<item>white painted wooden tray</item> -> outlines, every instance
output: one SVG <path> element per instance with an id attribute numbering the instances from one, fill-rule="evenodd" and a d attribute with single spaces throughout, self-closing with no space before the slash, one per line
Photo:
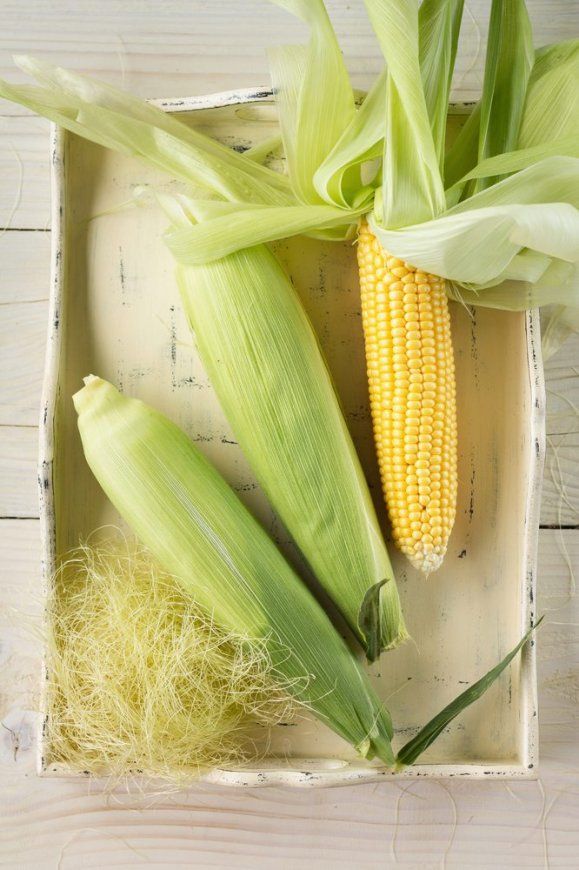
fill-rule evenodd
<path id="1" fill-rule="evenodd" d="M 234 439 L 200 363 L 180 305 L 171 257 L 160 238 L 166 222 L 158 208 L 117 207 L 130 202 L 135 184 L 153 184 L 175 189 L 175 182 L 136 162 L 56 129 L 53 141 L 53 267 L 49 335 L 40 438 L 40 482 L 45 584 L 62 555 L 96 527 L 119 520 L 95 482 L 83 458 L 71 397 L 89 372 L 110 379 L 127 393 L 149 402 L 181 425 L 216 465 L 295 562 L 297 552 L 281 530 Z M 513 646 L 533 620 L 539 497 L 544 447 L 544 394 L 537 314 L 477 310 L 472 313 L 453 303 L 454 342 L 457 368 L 460 455 L 458 516 L 443 568 L 425 581 L 391 548 L 408 624 L 414 641 L 384 656 L 370 671 L 378 690 L 392 711 L 399 743 L 406 740 L 437 711 L 496 662 Z M 371 439 L 354 250 L 352 246 L 297 238 L 275 246 L 309 312 L 326 353 L 379 510 L 384 515 Z M 537 723 L 534 646 L 533 642 L 482 700 L 456 720 L 416 765 L 398 776 L 533 777 L 537 762 Z M 268 740 L 268 755 L 254 767 L 211 771 L 205 779 L 229 785 L 334 785 L 373 780 L 392 775 L 377 765 L 360 761 L 352 749 L 320 723 L 309 719 L 285 724 L 256 739 Z M 272 136 L 278 125 L 270 91 L 247 91 L 159 102 L 164 110 L 185 113 L 183 119 L 238 149 Z M 50 761 L 50 733 L 42 734 L 39 767 L 43 774 L 66 775 L 71 772 Z"/>

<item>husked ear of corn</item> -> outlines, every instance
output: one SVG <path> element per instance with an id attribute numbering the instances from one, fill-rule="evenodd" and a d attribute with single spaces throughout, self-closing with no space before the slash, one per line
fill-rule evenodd
<path id="1" fill-rule="evenodd" d="M 99 483 L 126 522 L 164 568 L 181 582 L 183 588 L 225 628 L 265 644 L 275 669 L 287 686 L 310 710 L 367 758 L 378 756 L 386 765 L 393 765 L 391 745 L 392 727 L 390 718 L 358 664 L 316 600 L 267 535 L 216 470 L 177 426 L 142 402 L 122 396 L 109 382 L 90 376 L 74 398 L 85 456 Z"/>
<path id="2" fill-rule="evenodd" d="M 254 474 L 317 577 L 364 646 L 369 660 L 374 660 L 384 648 L 394 647 L 407 636 L 392 568 L 365 479 L 314 331 L 294 287 L 274 256 L 263 246 L 256 246 L 200 266 L 179 265 L 177 273 L 184 307 L 196 337 L 198 351 L 225 413 Z"/>
<path id="3" fill-rule="evenodd" d="M 455 518 L 457 490 L 457 433 L 455 368 L 445 281 L 420 271 L 388 254 L 364 221 L 360 228 L 357 248 L 370 399 L 375 441 L 384 494 L 395 542 L 414 566 L 426 573 L 436 570 L 442 562 Z"/>

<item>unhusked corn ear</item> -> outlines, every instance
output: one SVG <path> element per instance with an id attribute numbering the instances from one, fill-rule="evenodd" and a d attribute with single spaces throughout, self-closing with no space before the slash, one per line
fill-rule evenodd
<path id="1" fill-rule="evenodd" d="M 265 246 L 255 246 L 200 266 L 178 266 L 177 273 L 184 307 L 194 331 L 198 352 L 223 410 L 257 480 L 315 574 L 362 643 L 370 661 L 376 659 L 382 649 L 393 648 L 407 637 L 397 587 L 370 493 L 314 330 L 295 290 L 279 262 Z"/>
<path id="2" fill-rule="evenodd" d="M 393 764 L 391 717 L 374 692 L 366 676 L 317 601 L 284 558 L 270 538 L 207 459 L 175 424 L 140 401 L 122 396 L 109 382 L 90 376 L 74 398 L 85 456 L 98 482 L 129 526 L 165 570 L 172 574 L 189 594 L 223 627 L 265 646 L 282 681 L 310 710 L 366 757 L 378 756 L 387 766 Z"/>
<path id="3" fill-rule="evenodd" d="M 364 221 L 360 228 L 357 248 L 369 389 L 375 441 L 383 489 L 395 543 L 413 565 L 426 573 L 436 570 L 442 562 L 455 518 L 457 489 L 457 437 L 455 373 L 449 310 L 444 280 L 422 272 L 388 254 Z"/>

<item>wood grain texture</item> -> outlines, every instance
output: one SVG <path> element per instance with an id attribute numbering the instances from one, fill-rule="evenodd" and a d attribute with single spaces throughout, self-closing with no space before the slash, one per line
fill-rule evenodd
<path id="1" fill-rule="evenodd" d="M 46 301 L 41 301 L 7 303 L 1 307 L 0 330 L 0 425 L 12 425 L 36 426 L 38 422 L 40 392 L 41 390 L 48 306 Z"/>
<path id="2" fill-rule="evenodd" d="M 571 527 L 579 527 L 579 430 L 574 432 L 553 434 L 548 437 L 548 449 L 544 476 L 541 515 L 543 525 Z"/>
<path id="3" fill-rule="evenodd" d="M 38 431 L 36 427 L 22 427 L 0 426 L 0 518 L 38 518 L 37 465 L 37 452 Z"/>
<path id="4" fill-rule="evenodd" d="M 33 303 L 48 300 L 50 281 L 50 232 L 6 232 L 0 235 L 0 262 L 2 266 L 0 272 L 0 306 L 16 303 Z"/>
<path id="5" fill-rule="evenodd" d="M 50 209 L 49 154 L 49 122 L 36 117 L 9 117 L 0 118 L 0 176 L 2 180 L 0 187 L 0 230 L 7 228 L 13 230 L 28 229 L 45 230 L 49 227 Z"/>
<path id="6" fill-rule="evenodd" d="M 22 520 L 0 520 L 0 615 L 3 642 L 0 657 L 0 865 L 12 868 L 148 867 L 347 868 L 572 868 L 579 852 L 579 755 L 577 744 L 579 619 L 570 566 L 579 569 L 579 531 L 543 531 L 540 536 L 540 608 L 550 611 L 539 641 L 541 742 L 541 780 L 522 783 L 390 783 L 322 792 L 268 791 L 235 792 L 208 787 L 162 798 L 130 798 L 84 781 L 39 781 L 34 775 L 34 733 L 37 702 L 39 641 L 28 627 L 40 611 L 38 522 Z M 23 51 L 93 74 L 145 96 L 187 95 L 265 83 L 268 79 L 265 46 L 280 40 L 292 43 L 306 34 L 303 25 L 264 0 L 166 0 L 154 4 L 121 0 L 50 0 L 3 0 L 0 39 L 0 75 L 23 81 L 10 56 Z M 35 516 L 34 431 L 41 378 L 48 276 L 48 236 L 44 231 L 0 234 L 0 422 L 9 425 L 1 441 L 2 515 Z M 0 103 L 0 227 L 45 231 L 49 218 L 48 124 L 7 103 Z M 579 407 L 579 340 L 570 343 L 546 365 L 550 435 L 561 437 L 561 474 L 568 491 L 577 495 L 577 418 L 570 402 Z M 377 46 L 369 30 L 361 2 L 328 2 L 356 85 L 365 88 L 382 65 Z M 472 0 L 466 4 L 474 22 L 461 46 L 454 99 L 475 98 L 480 88 L 482 63 L 478 34 L 489 0 Z M 579 31 L 579 5 L 572 0 L 528 0 L 538 44 L 569 38 Z M 560 521 L 553 488 L 546 482 L 543 521 Z M 573 523 L 574 511 L 560 517 Z"/>

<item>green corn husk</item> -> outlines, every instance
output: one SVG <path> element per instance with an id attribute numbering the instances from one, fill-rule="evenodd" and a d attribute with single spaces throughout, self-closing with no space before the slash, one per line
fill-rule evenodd
<path id="1" fill-rule="evenodd" d="M 160 562 L 223 627 L 266 643 L 274 668 L 301 701 L 367 758 L 377 756 L 389 767 L 395 763 L 391 748 L 392 724 L 388 713 L 375 695 L 365 675 L 324 612 L 267 535 L 214 468 L 177 426 L 139 400 L 124 398 L 109 382 L 91 376 L 74 398 L 86 459 L 103 489 L 133 531 Z"/>
<path id="2" fill-rule="evenodd" d="M 263 246 L 244 250 L 204 266 L 178 266 L 178 278 L 184 305 L 192 327 L 203 364 L 242 449 L 262 487 L 316 575 L 366 649 L 368 658 L 373 661 L 383 648 L 393 647 L 407 637 L 395 581 L 368 488 L 313 329 L 293 286 L 274 256 Z"/>

